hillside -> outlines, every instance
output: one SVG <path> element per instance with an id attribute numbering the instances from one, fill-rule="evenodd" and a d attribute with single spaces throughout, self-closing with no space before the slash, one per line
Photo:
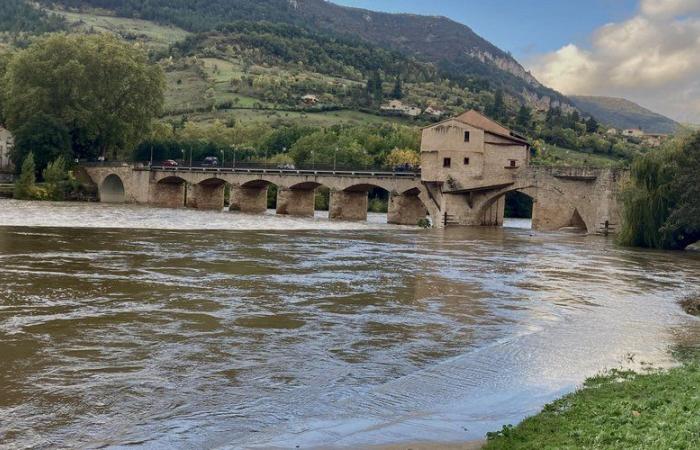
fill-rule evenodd
<path id="1" fill-rule="evenodd" d="M 576 107 L 585 112 L 592 115 L 603 124 L 620 129 L 640 128 L 649 133 L 672 134 L 677 130 L 680 124 L 669 118 L 649 110 L 637 104 L 623 98 L 588 96 L 570 96 Z"/>
<path id="2" fill-rule="evenodd" d="M 509 56 L 461 25 L 444 18 L 373 13 L 316 0 L 235 0 L 171 0 L 41 0 L 51 7 L 35 12 L 26 0 L 10 0 L 15 6 L 9 9 L 15 19 L 0 21 L 0 51 L 4 43 L 11 52 L 23 48 L 52 27 L 79 34 L 110 33 L 147 50 L 152 63 L 160 65 L 166 77 L 165 106 L 156 135 L 139 149 L 161 148 L 170 158 L 179 156 L 184 142 L 203 151 L 229 151 L 231 145 L 246 149 L 248 156 L 289 158 L 281 154 L 291 149 L 302 136 L 324 148 L 344 147 L 360 153 L 363 147 L 376 163 L 383 163 L 393 148 L 415 150 L 420 126 L 475 108 L 528 137 L 535 143 L 534 164 L 620 165 L 644 149 L 641 143 L 605 134 L 596 121 L 580 114 L 567 103 L 549 102 L 559 95 L 536 82 Z M 420 114 L 416 115 L 386 111 L 387 102 L 397 100 Z M 428 35 L 409 31 L 416 27 L 429 27 L 436 26 Z M 395 133 L 411 138 L 394 139 Z M 277 135 L 285 136 L 275 145 Z M 249 20 L 234 20 L 243 15 Z"/>
<path id="3" fill-rule="evenodd" d="M 451 77 L 467 77 L 485 80 L 494 88 L 499 88 L 538 107 L 549 106 L 550 102 L 570 104 L 569 100 L 557 92 L 542 85 L 512 57 L 475 33 L 468 27 L 446 18 L 403 14 L 390 14 L 340 6 L 323 0 L 40 0 L 41 4 L 71 8 L 93 7 L 113 11 L 119 16 L 144 19 L 177 26 L 192 32 L 210 32 L 225 24 L 237 21 L 264 21 L 290 24 L 314 30 L 322 30 L 340 36 L 363 40 L 385 48 L 400 51 L 406 55 L 433 64 Z"/>

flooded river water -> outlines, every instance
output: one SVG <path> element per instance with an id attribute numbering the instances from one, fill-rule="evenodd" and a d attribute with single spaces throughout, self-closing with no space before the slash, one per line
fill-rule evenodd
<path id="1" fill-rule="evenodd" d="M 274 448 L 347 447 L 422 440 L 452 442 L 474 439 L 535 412 L 545 403 L 574 388 L 586 377 L 610 367 L 673 364 L 672 349 L 700 344 L 700 321 L 683 314 L 675 300 L 700 286 L 700 254 L 641 251 L 617 248 L 609 238 L 490 228 L 423 230 L 374 223 L 331 223 L 324 219 L 297 219 L 117 206 L 0 201 L 0 448 L 144 447 L 149 448 Z"/>

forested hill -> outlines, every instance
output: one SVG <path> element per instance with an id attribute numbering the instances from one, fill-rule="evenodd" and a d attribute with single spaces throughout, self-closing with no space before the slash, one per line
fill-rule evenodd
<path id="1" fill-rule="evenodd" d="M 283 22 L 315 30 L 320 30 L 346 36 L 350 35 L 434 64 L 444 72 L 455 76 L 483 78 L 514 96 L 527 97 L 531 100 L 543 98 L 569 104 L 569 100 L 557 92 L 542 85 L 523 68 L 515 59 L 475 33 L 468 27 L 443 17 L 434 17 L 403 14 L 390 14 L 340 6 L 323 0 L 39 0 L 42 4 L 57 5 L 70 8 L 93 7 L 115 11 L 120 16 L 145 19 L 178 26 L 193 32 L 211 31 L 224 24 L 236 21 L 254 21 Z"/>
<path id="2" fill-rule="evenodd" d="M 631 101 L 619 98 L 594 96 L 570 96 L 577 108 L 596 117 L 600 121 L 607 125 L 621 129 L 639 128 L 649 133 L 673 134 L 681 126 L 672 119 L 651 111 Z"/>

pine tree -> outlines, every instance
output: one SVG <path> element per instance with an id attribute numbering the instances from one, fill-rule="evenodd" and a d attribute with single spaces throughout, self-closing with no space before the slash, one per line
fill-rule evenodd
<path id="1" fill-rule="evenodd" d="M 54 200 L 63 200 L 64 196 L 64 183 L 67 178 L 66 161 L 61 155 L 54 161 L 49 163 L 43 173 L 43 177 L 46 184 L 49 199 Z"/>
<path id="2" fill-rule="evenodd" d="M 503 90 L 498 89 L 495 94 L 493 103 L 490 108 L 487 109 L 487 114 L 494 119 L 499 120 L 503 120 L 506 115 L 506 109 Z"/>
<path id="3" fill-rule="evenodd" d="M 397 75 L 392 93 L 393 98 L 399 100 L 403 98 L 403 92 L 402 81 L 399 75 L 398 77 Z"/>
<path id="4" fill-rule="evenodd" d="M 595 118 L 591 116 L 586 122 L 586 128 L 587 132 L 592 133 L 594 133 L 598 131 L 600 126 L 599 125 Z"/>
<path id="5" fill-rule="evenodd" d="M 532 125 L 532 116 L 530 108 L 524 105 L 522 105 L 517 115 L 516 122 L 519 127 L 524 130 L 529 129 Z"/>
<path id="6" fill-rule="evenodd" d="M 14 199 L 31 199 L 35 188 L 36 176 L 35 172 L 36 168 L 33 153 L 30 152 L 25 159 L 22 164 L 20 177 L 16 182 L 14 188 Z"/>

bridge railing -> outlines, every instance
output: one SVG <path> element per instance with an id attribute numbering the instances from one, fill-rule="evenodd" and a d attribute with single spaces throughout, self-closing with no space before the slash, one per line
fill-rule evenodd
<path id="1" fill-rule="evenodd" d="M 142 170 L 155 170 L 179 172 L 190 172 L 194 171 L 201 172 L 228 173 L 259 173 L 337 175 L 364 175 L 406 177 L 414 178 L 420 176 L 420 169 L 404 166 L 397 166 L 393 167 L 381 166 L 350 167 L 342 165 L 323 165 L 307 164 L 303 165 L 281 164 L 271 164 L 246 161 L 242 162 L 219 164 L 214 165 L 203 162 L 174 162 L 169 160 L 161 162 L 154 162 L 151 166 L 148 162 L 138 164 L 136 168 Z"/>

